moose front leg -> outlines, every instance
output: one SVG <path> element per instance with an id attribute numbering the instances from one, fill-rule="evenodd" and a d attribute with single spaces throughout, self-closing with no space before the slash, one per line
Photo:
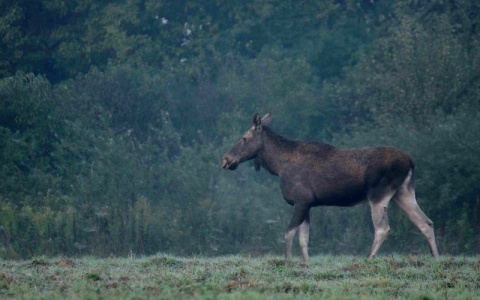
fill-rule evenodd
<path id="1" fill-rule="evenodd" d="M 305 219 L 302 223 L 299 228 L 299 236 L 298 238 L 303 257 L 304 264 L 308 264 L 309 258 L 308 252 L 309 232 L 309 222 L 310 224 L 309 216 L 309 212 L 307 212 L 307 215 Z"/>
<path id="2" fill-rule="evenodd" d="M 287 259 L 290 259 L 292 255 L 293 239 L 298 229 L 298 226 L 293 228 L 290 228 L 290 225 L 289 227 L 285 233 L 286 249 L 286 253 L 285 255 Z"/>
<path id="3" fill-rule="evenodd" d="M 309 226 L 309 208 L 310 207 L 298 204 L 294 204 L 294 211 L 291 222 L 287 229 L 285 234 L 286 248 L 286 257 L 287 259 L 291 258 L 292 254 L 293 239 L 299 228 L 300 228 L 299 241 L 301 249 L 302 249 L 303 259 L 305 263 L 308 263 L 308 248 Z"/>

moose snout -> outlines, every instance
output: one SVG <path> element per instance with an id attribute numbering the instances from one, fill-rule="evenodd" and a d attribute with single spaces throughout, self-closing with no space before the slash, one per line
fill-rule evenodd
<path id="1" fill-rule="evenodd" d="M 236 160 L 231 156 L 227 154 L 225 154 L 222 158 L 222 168 L 226 170 L 228 169 L 232 170 L 236 169 L 237 164 L 238 164 Z"/>
<path id="2" fill-rule="evenodd" d="M 226 156 L 223 156 L 222 159 L 222 168 L 224 169 L 228 169 L 228 167 L 229 167 L 231 163 L 230 162 L 230 158 Z"/>

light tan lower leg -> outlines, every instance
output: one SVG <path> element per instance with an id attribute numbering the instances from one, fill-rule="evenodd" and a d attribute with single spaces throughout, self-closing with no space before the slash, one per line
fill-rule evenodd
<path id="1" fill-rule="evenodd" d="M 303 258 L 304 263 L 308 263 L 309 259 L 308 251 L 309 233 L 309 222 L 310 221 L 306 220 L 300 225 L 299 230 L 299 244 L 302 252 Z"/>
<path id="2" fill-rule="evenodd" d="M 435 257 L 439 256 L 438 250 L 436 244 L 434 232 L 433 223 L 423 212 L 418 205 L 416 201 L 414 193 L 401 193 L 395 200 L 396 202 L 407 215 L 412 222 L 413 222 L 426 238 L 430 249 L 431 254 Z"/>
<path id="3" fill-rule="evenodd" d="M 375 234 L 374 241 L 372 247 L 368 256 L 369 258 L 373 258 L 388 235 L 390 229 L 388 221 L 388 204 L 390 197 L 388 199 L 375 203 L 370 202 L 372 217 L 372 221 L 374 226 Z"/>
<path id="4" fill-rule="evenodd" d="M 410 182 L 412 173 L 409 174 L 397 193 L 395 199 L 395 201 L 406 214 L 409 218 L 419 229 L 426 238 L 430 249 L 431 254 L 435 257 L 439 256 L 438 250 L 436 244 L 434 232 L 433 223 L 423 212 L 418 205 L 416 200 L 415 193 L 413 186 Z"/>
<path id="5" fill-rule="evenodd" d="M 293 239 L 299 227 L 298 226 L 294 228 L 290 230 L 289 230 L 285 233 L 286 249 L 286 257 L 287 259 L 291 258 L 292 254 Z"/>

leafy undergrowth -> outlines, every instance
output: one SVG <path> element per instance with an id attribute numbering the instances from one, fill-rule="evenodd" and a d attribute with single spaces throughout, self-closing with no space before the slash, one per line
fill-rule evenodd
<path id="1" fill-rule="evenodd" d="M 87 257 L 75 259 L 65 258 L 38 258 L 26 261 L 10 261 L 0 260 L 0 297 L 18 298 L 69 299 L 83 298 L 160 299 L 301 299 L 389 299 L 398 298 L 431 299 L 447 298 L 462 299 L 480 299 L 480 257 L 452 257 L 448 256 L 435 259 L 425 256 L 400 256 L 382 257 L 372 260 L 351 256 L 333 256 L 329 255 L 313 257 L 308 267 L 304 267 L 298 259 L 288 261 L 276 256 L 268 256 L 257 258 L 234 256 L 211 258 L 183 258 L 167 255 L 157 255 L 148 257 L 134 258 L 111 258 L 103 259 Z"/>

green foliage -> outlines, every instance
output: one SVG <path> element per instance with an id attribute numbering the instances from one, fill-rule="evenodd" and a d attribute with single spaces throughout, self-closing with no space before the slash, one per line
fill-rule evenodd
<path id="1" fill-rule="evenodd" d="M 283 233 L 292 212 L 282 199 L 277 180 L 264 172 L 256 173 L 248 162 L 234 172 L 221 171 L 219 159 L 250 125 L 253 112 L 273 113 L 273 127 L 280 133 L 295 139 L 331 140 L 336 145 L 352 146 L 393 145 L 410 152 L 417 163 L 417 195 L 421 206 L 434 221 L 440 249 L 443 253 L 477 253 L 479 248 L 480 217 L 478 147 L 480 92 L 479 63 L 479 4 L 473 1 L 287 1 L 249 1 L 245 2 L 128 0 L 115 3 L 43 0 L 33 3 L 21 0 L 0 3 L 0 255 L 9 259 L 39 255 L 119 255 L 150 254 L 162 251 L 184 254 L 283 253 Z M 372 239 L 368 206 L 350 208 L 320 208 L 312 211 L 311 253 L 366 253 Z M 425 252 L 423 237 L 410 233 L 417 232 L 399 210 L 392 208 L 390 219 L 393 231 L 382 251 Z M 316 290 L 310 281 L 287 289 Z"/>
<path id="2" fill-rule="evenodd" d="M 429 116 L 440 110 L 450 114 L 459 104 L 478 106 L 478 80 L 477 71 L 479 62 L 477 38 L 467 46 L 459 41 L 465 36 L 459 32 L 458 24 L 450 21 L 448 14 L 435 15 L 425 24 L 417 14 L 397 16 L 398 24 L 389 27 L 389 34 L 376 39 L 368 52 L 362 52 L 358 62 L 348 73 L 344 81 L 328 83 L 323 90 L 325 102 L 320 105 L 328 112 L 330 106 L 335 105 L 334 113 L 341 112 L 338 128 L 351 124 L 375 124 L 389 122 L 407 122 L 424 125 Z"/>
<path id="3" fill-rule="evenodd" d="M 315 108 L 315 77 L 311 68 L 305 60 L 283 58 L 273 49 L 262 53 L 254 60 L 249 61 L 241 66 L 222 68 L 217 83 L 219 87 L 218 92 L 229 105 L 226 109 L 229 113 L 223 118 L 230 118 L 230 113 L 232 109 L 243 116 L 248 115 L 253 111 L 270 112 L 275 116 L 275 128 L 287 135 L 295 135 L 300 138 L 313 134 L 314 121 L 317 116 Z M 291 118 L 288 114 L 295 114 L 296 118 Z M 228 119 L 222 119 L 222 123 L 226 123 Z M 241 123 L 245 124 L 244 117 Z M 302 126 L 297 126 L 300 121 Z M 241 129 L 245 130 L 244 124 Z"/>

